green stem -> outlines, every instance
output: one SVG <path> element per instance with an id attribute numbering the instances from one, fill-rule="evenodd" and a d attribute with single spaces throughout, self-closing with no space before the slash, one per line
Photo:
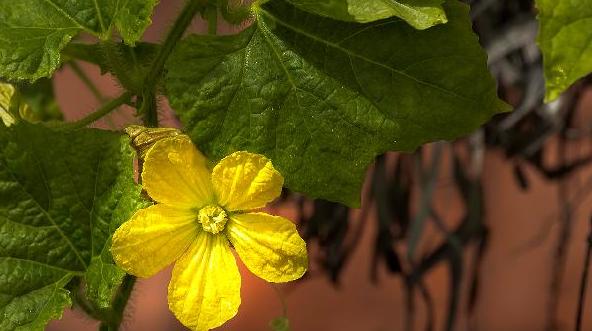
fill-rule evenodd
<path id="1" fill-rule="evenodd" d="M 188 0 L 166 37 L 152 65 L 151 69 L 146 76 L 145 80 L 146 84 L 143 89 L 142 98 L 142 103 L 140 107 L 140 111 L 144 116 L 146 125 L 154 127 L 158 127 L 158 119 L 157 108 L 154 107 L 155 101 L 155 90 L 157 85 L 160 80 L 165 63 L 175 47 L 182 37 L 184 33 L 190 25 L 195 15 L 207 5 L 207 0 Z"/>
<path id="2" fill-rule="evenodd" d="M 89 90 L 93 95 L 97 101 L 101 102 L 105 102 L 106 99 L 92 81 L 86 74 L 83 69 L 79 66 L 77 62 L 73 61 L 70 61 L 69 64 L 73 71 Z"/>
<path id="3" fill-rule="evenodd" d="M 208 34 L 211 35 L 216 35 L 217 33 L 218 19 L 218 10 L 217 6 L 215 6 L 211 5 L 207 7 L 206 12 L 206 16 L 208 23 Z"/>
<path id="4" fill-rule="evenodd" d="M 287 317 L 288 310 L 284 295 L 283 294 L 278 287 L 274 284 L 270 284 L 271 286 L 275 291 L 278 298 L 280 302 L 282 307 L 282 311 L 283 317 Z"/>
<path id="5" fill-rule="evenodd" d="M 99 329 L 101 331 L 118 331 L 124 318 L 124 314 L 125 308 L 128 302 L 132 292 L 137 279 L 135 276 L 130 275 L 126 275 L 123 280 L 118 292 L 113 301 L 112 306 L 111 312 L 109 320 L 102 322 Z"/>
<path id="6" fill-rule="evenodd" d="M 77 62 L 72 60 L 69 64 L 71 68 L 76 75 L 93 95 L 98 102 L 104 103 L 107 99 L 92 81 L 83 69 L 79 65 Z M 115 129 L 116 127 L 111 117 L 106 117 L 105 119 L 108 125 L 111 129 Z"/>
<path id="7" fill-rule="evenodd" d="M 76 129 L 83 128 L 95 122 L 116 109 L 120 106 L 129 102 L 132 96 L 132 92 L 125 92 L 118 97 L 108 102 L 102 106 L 96 111 L 81 119 L 77 121 L 63 124 L 57 127 L 63 129 Z"/>

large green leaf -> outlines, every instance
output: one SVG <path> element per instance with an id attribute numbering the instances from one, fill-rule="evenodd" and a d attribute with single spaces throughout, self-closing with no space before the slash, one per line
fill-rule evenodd
<path id="1" fill-rule="evenodd" d="M 288 188 L 308 195 L 346 203 L 353 206 L 359 205 L 359 193 L 366 169 L 375 156 L 389 150 L 411 150 L 428 141 L 456 138 L 472 131 L 494 114 L 508 109 L 496 96 L 496 86 L 487 69 L 486 57 L 471 29 L 467 6 L 451 0 L 446 7 L 451 22 L 423 31 L 416 30 L 397 19 L 365 24 L 340 22 L 305 13 L 280 0 L 275 0 L 256 10 L 256 23 L 239 35 L 222 37 L 204 36 L 190 36 L 179 45 L 167 65 L 168 72 L 165 83 L 170 102 L 190 135 L 202 150 L 216 160 L 235 150 L 245 149 L 267 155 L 284 175 Z"/>
<path id="2" fill-rule="evenodd" d="M 60 317 L 65 306 L 71 305 L 70 294 L 64 285 L 77 276 L 87 284 L 88 299 L 97 307 L 107 307 L 116 289 L 125 273 L 115 267 L 109 252 L 111 233 L 145 203 L 140 196 L 141 188 L 133 182 L 133 153 L 127 139 L 116 133 L 91 129 L 72 131 L 56 131 L 37 125 L 21 122 L 8 128 L 0 126 L 0 330 L 43 330 L 48 320 Z"/>
<path id="3" fill-rule="evenodd" d="M 145 29 L 151 22 L 151 13 L 158 0 L 82 0 L 78 1 L 60 0 L 0 0 L 0 76 L 11 79 L 27 79 L 32 80 L 51 75 L 60 64 L 60 51 L 74 36 L 81 32 L 86 32 L 103 39 L 109 39 L 115 26 L 127 43 L 132 44 L 139 40 Z"/>
<path id="4" fill-rule="evenodd" d="M 313 13 L 336 19 L 346 21 L 367 23 L 395 16 L 401 18 L 417 29 L 426 29 L 435 25 L 447 22 L 446 14 L 442 6 L 443 0 L 288 0 L 290 3 L 299 8 Z"/>
<path id="5" fill-rule="evenodd" d="M 546 83 L 546 101 L 552 101 L 558 98 L 560 94 L 578 79 L 592 72 L 592 0 L 572 0 L 568 1 L 552 0 L 536 0 L 539 13 L 540 27 L 538 41 L 543 54 Z"/>

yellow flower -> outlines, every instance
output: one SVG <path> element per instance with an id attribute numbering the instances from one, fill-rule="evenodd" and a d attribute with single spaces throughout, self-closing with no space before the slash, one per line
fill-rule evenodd
<path id="1" fill-rule="evenodd" d="M 308 261 L 306 246 L 292 222 L 282 217 L 252 211 L 263 207 L 280 195 L 284 178 L 263 155 L 237 151 L 223 159 L 210 171 L 207 166 L 207 160 L 194 146 L 187 136 L 178 136 L 158 141 L 147 153 L 142 174 L 143 188 L 158 203 L 139 211 L 115 232 L 111 250 L 116 263 L 129 273 L 141 277 L 150 277 L 176 260 L 168 290 L 169 307 L 180 321 L 193 330 L 208 330 L 219 326 L 237 314 L 240 303 L 240 276 L 230 244 L 250 271 L 269 282 L 286 282 L 300 278 L 306 272 Z"/>

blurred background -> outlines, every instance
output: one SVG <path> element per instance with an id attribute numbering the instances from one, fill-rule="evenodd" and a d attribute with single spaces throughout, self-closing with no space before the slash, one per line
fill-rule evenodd
<path id="1" fill-rule="evenodd" d="M 269 321 L 284 314 L 284 306 L 293 331 L 379 331 L 402 330 L 533 331 L 574 330 L 592 211 L 592 91 L 589 78 L 582 80 L 551 105 L 543 105 L 544 86 L 541 57 L 535 42 L 537 33 L 536 10 L 530 0 L 469 0 L 475 29 L 488 53 L 490 70 L 498 80 L 500 96 L 515 107 L 515 112 L 497 116 L 476 133 L 452 143 L 438 142 L 424 147 L 413 154 L 390 153 L 380 157 L 368 172 L 361 209 L 354 210 L 326 201 L 311 201 L 287 191 L 270 211 L 294 219 L 309 244 L 311 269 L 302 281 L 274 287 L 250 274 L 242 264 L 242 304 L 237 316 L 218 330 L 269 331 Z M 82 63 L 65 65 L 57 74 L 54 88 L 67 120 L 76 120 L 91 112 L 106 99 L 117 95 L 118 85 L 109 75 L 102 75 L 96 67 Z M 170 272 L 168 268 L 153 278 L 139 281 L 126 312 L 125 330 L 134 331 L 184 330 L 168 310 L 166 298 Z M 150 42 L 158 42 L 182 6 L 181 0 L 161 0 L 145 39 Z M 67 311 L 63 319 L 50 323 L 49 331 L 96 330 L 98 325 L 77 311 Z M 122 108 L 94 125 L 109 129 L 121 129 L 125 124 L 138 123 L 131 109 Z M 160 101 L 162 126 L 180 126 L 163 97 Z M 592 330 L 592 291 L 586 290 L 589 304 L 584 306 L 583 330 Z M 196 18 L 191 31 L 205 33 L 207 25 Z M 227 34 L 241 29 L 220 24 L 218 33 Z M 97 83 L 95 92 L 84 84 L 84 76 Z"/>

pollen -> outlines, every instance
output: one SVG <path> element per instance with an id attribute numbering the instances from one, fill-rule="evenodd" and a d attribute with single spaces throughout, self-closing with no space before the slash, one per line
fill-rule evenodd
<path id="1" fill-rule="evenodd" d="M 199 210 L 197 219 L 202 226 L 204 231 L 216 234 L 224 230 L 226 224 L 228 220 L 227 212 L 222 208 L 216 205 L 210 205 L 205 207 L 204 207 Z"/>

